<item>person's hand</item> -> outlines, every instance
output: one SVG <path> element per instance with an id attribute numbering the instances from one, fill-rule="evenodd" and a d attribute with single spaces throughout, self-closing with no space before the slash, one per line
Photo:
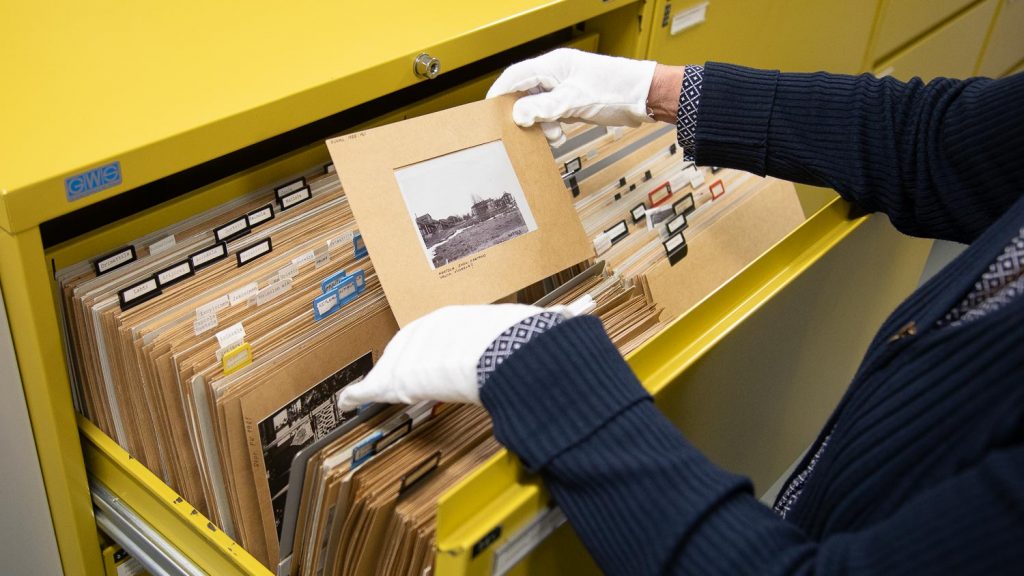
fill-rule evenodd
<path id="1" fill-rule="evenodd" d="M 487 94 L 488 98 L 515 92 L 529 92 L 513 105 L 513 119 L 519 126 L 528 127 L 540 122 L 545 135 L 554 147 L 563 143 L 565 138 L 558 121 L 583 121 L 610 126 L 634 126 L 654 120 L 648 114 L 647 100 L 657 64 L 653 61 L 639 61 L 595 54 L 564 48 L 510 66 L 494 83 Z"/>
<path id="2" fill-rule="evenodd" d="M 480 404 L 476 368 L 481 356 L 494 339 L 507 329 L 525 319 L 546 310 L 535 306 L 516 304 L 453 306 L 441 308 L 414 321 L 400 330 L 387 346 L 377 364 L 362 381 L 351 384 L 344 389 L 338 400 L 339 407 L 345 411 L 369 402 L 402 403 L 409 404 L 426 400 Z M 569 317 L 588 311 L 594 305 L 588 297 L 584 302 L 567 306 L 559 306 L 546 309 Z"/>

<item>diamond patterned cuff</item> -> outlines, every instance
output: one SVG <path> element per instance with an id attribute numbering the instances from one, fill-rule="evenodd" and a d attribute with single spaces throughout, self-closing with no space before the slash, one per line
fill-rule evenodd
<path id="1" fill-rule="evenodd" d="M 703 66 L 687 65 L 684 69 L 684 77 L 680 97 L 676 123 L 677 131 L 677 139 L 684 152 L 684 160 L 693 162 L 695 154 L 695 140 L 697 116 L 701 94 L 704 70 Z"/>
<path id="2" fill-rule="evenodd" d="M 533 338 L 563 322 L 565 318 L 561 313 L 544 311 L 523 320 L 501 333 L 488 347 L 480 357 L 477 367 L 477 381 L 478 387 L 483 385 L 488 377 L 496 370 L 501 363 Z"/>

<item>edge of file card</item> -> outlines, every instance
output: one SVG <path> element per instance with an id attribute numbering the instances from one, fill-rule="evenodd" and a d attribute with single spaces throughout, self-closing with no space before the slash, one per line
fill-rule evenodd
<path id="1" fill-rule="evenodd" d="M 366 406 L 353 412 L 339 413 L 335 400 L 342 389 L 366 375 L 398 328 L 335 172 L 328 166 L 251 193 L 57 273 L 76 408 L 259 559 L 280 574 L 406 574 L 432 567 L 436 503 L 443 492 L 498 450 L 486 414 L 479 408 L 422 404 L 409 407 Z M 565 305 L 588 295 L 616 347 L 626 354 L 654 336 L 670 321 L 707 295 L 804 219 L 791 185 L 734 171 L 700 168 L 683 161 L 670 126 L 612 129 L 567 124 L 568 142 L 554 153 L 584 230 L 595 246 L 595 256 L 501 300 Z"/>

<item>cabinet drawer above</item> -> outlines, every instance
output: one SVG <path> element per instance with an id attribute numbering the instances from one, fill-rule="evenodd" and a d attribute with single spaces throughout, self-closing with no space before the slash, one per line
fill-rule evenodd
<path id="1" fill-rule="evenodd" d="M 0 226 L 13 232 L 236 151 L 424 80 L 414 72 L 414 60 L 423 52 L 438 60 L 440 76 L 466 65 L 630 4 L 628 0 L 509 0 L 501 2 L 414 1 L 400 0 L 384 5 L 368 2 L 321 3 L 304 11 L 295 3 L 250 10 L 233 4 L 190 2 L 161 5 L 113 3 L 101 10 L 95 5 L 28 3 L 10 6 L 0 24 L 6 57 L 0 60 L 0 73 L 14 89 L 0 91 L 0 120 L 5 136 L 0 145 Z M 110 187 L 90 184 L 75 194 L 66 193 L 66 179 L 117 162 L 117 177 L 104 180 Z"/>

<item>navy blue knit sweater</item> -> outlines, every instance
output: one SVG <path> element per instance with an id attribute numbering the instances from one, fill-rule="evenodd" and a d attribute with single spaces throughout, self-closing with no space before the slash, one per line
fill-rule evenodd
<path id="1" fill-rule="evenodd" d="M 492 415 L 496 437 L 542 477 L 592 555 L 607 573 L 786 574 L 1021 573 L 1024 569 L 1024 297 L 982 318 L 959 326 L 935 327 L 1024 223 L 1024 75 L 998 80 L 913 82 L 822 74 L 785 74 L 711 63 L 706 66 L 696 134 L 697 161 L 831 187 L 868 210 L 882 211 L 905 233 L 972 243 L 964 253 L 904 302 L 881 327 L 849 389 L 824 429 L 832 431 L 829 443 L 796 505 L 784 521 L 752 497 L 750 483 L 713 465 L 660 413 L 592 316 L 569 320 L 530 341 L 501 365 L 481 390 L 481 398 Z M 890 338 L 911 321 L 917 326 L 913 336 Z"/>

